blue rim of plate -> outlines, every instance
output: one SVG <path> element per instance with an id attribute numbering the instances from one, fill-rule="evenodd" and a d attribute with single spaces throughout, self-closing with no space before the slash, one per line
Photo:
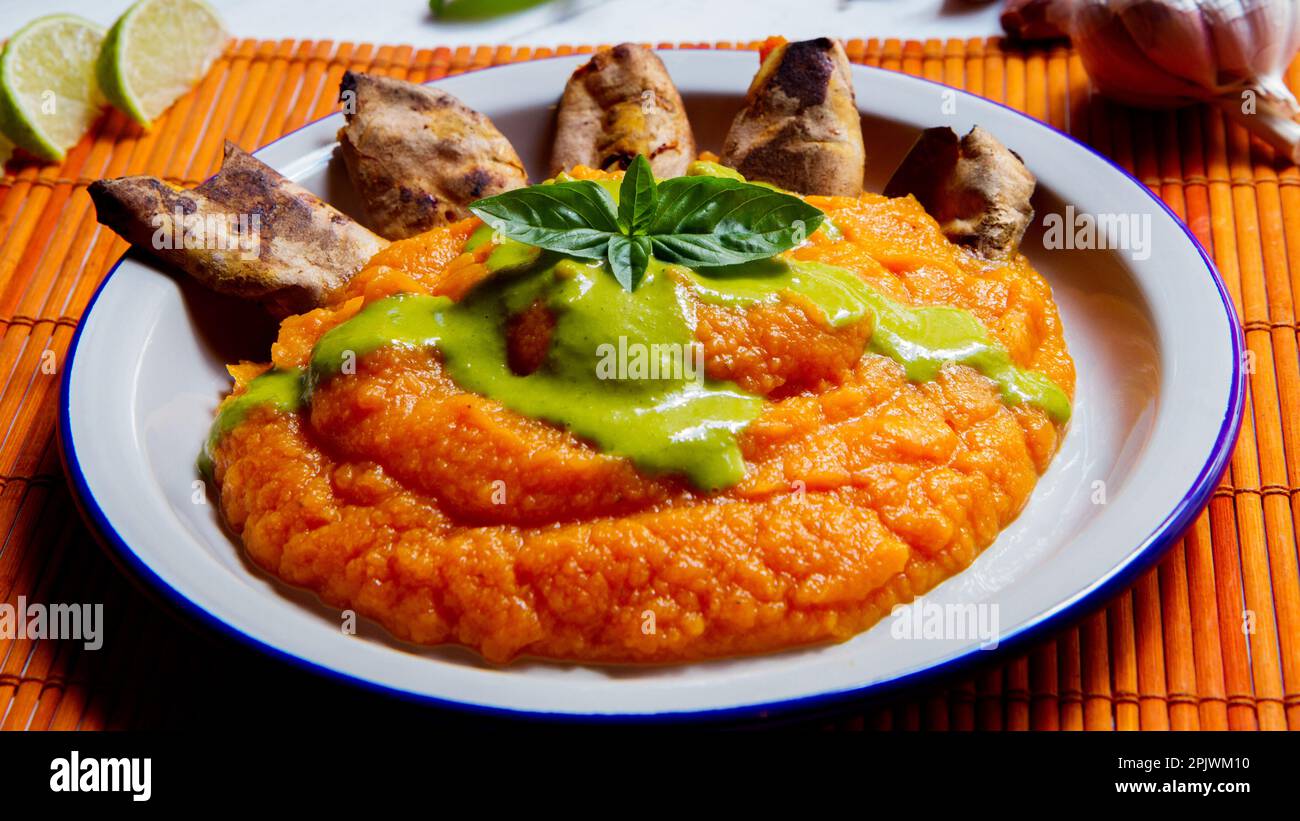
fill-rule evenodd
<path id="1" fill-rule="evenodd" d="M 1072 143 L 1103 161 L 1143 192 L 1176 223 L 1198 253 L 1216 287 L 1233 332 L 1231 338 L 1233 387 L 1214 446 L 1188 491 L 1161 522 L 1119 565 L 1089 587 L 1000 638 L 995 650 L 969 649 L 924 667 L 864 686 L 776 701 L 694 711 L 643 713 L 574 713 L 519 710 L 453 700 L 407 690 L 328 667 L 265 642 L 229 624 L 194 603 L 159 576 L 122 539 L 91 492 L 79 463 L 72 438 L 69 397 L 75 357 L 84 327 L 105 287 L 128 256 L 120 258 L 96 289 L 70 341 L 59 392 L 58 437 L 60 457 L 74 493 L 74 500 L 97 537 L 123 565 L 169 604 L 222 635 L 290 665 L 330 680 L 427 706 L 488 717 L 586 725 L 733 722 L 798 717 L 850 707 L 853 702 L 878 697 L 924 681 L 948 677 L 977 664 L 1004 659 L 1032 641 L 1082 618 L 1108 601 L 1159 560 L 1202 511 L 1227 468 L 1242 420 L 1245 392 L 1243 367 L 1244 336 L 1232 299 L 1214 263 L 1189 227 L 1165 202 L 1118 163 L 1068 133 L 1005 104 L 939 82 L 878 67 L 854 64 L 853 71 L 882 72 L 936 86 L 1005 110 Z M 329 117 L 333 113 L 292 130 L 257 150 L 254 155 Z M 555 55 L 546 59 L 571 59 L 577 55 Z M 474 71 L 491 71 L 499 65 Z"/>

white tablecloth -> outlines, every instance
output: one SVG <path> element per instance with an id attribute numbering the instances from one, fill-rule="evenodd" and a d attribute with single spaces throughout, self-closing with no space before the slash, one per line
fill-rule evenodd
<path id="1" fill-rule="evenodd" d="M 799 39 L 826 34 L 839 37 L 882 36 L 909 38 L 985 36 L 998 33 L 998 0 L 697 0 L 557 0 L 524 12 L 483 22 L 442 24 L 433 19 L 426 0 L 208 0 L 221 14 L 231 32 L 237 37 L 347 40 L 420 46 L 511 43 L 523 45 L 555 45 L 563 43 L 610 43 L 625 40 L 660 42 L 758 39 L 774 33 Z M 56 11 L 78 14 L 108 26 L 131 0 L 0 0 L 0 38 L 8 35 L 33 18 Z"/>

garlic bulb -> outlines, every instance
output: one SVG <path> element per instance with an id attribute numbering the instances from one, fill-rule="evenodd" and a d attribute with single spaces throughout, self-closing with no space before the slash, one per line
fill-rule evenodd
<path id="1" fill-rule="evenodd" d="M 1060 39 L 1067 36 L 1061 25 L 1057 8 L 1063 0 L 1006 0 L 1000 18 L 1000 22 L 1003 28 L 1012 39 L 1025 42 Z"/>
<path id="2" fill-rule="evenodd" d="M 1295 0 L 1068 0 L 1054 10 L 1078 51 L 1090 78 L 1103 93 L 1119 101 L 1143 107 L 1170 107 L 1197 101 L 1210 101 L 1294 161 L 1300 162 L 1300 126 L 1293 118 L 1300 113 L 1300 104 L 1284 83 L 1284 73 L 1300 45 L 1300 4 Z"/>

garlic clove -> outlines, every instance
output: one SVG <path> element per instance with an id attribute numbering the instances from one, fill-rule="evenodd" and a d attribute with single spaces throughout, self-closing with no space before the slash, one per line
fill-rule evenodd
<path id="1" fill-rule="evenodd" d="M 1236 121 L 1294 161 L 1300 162 L 1300 103 L 1285 83 L 1285 71 L 1300 45 L 1300 4 L 1295 0 L 1072 0 L 1066 23 L 1073 43 L 1093 83 L 1102 93 L 1123 103 L 1159 109 L 1201 100 L 1215 103 Z"/>
<path id="2" fill-rule="evenodd" d="M 1094 84 L 1106 95 L 1121 102 L 1142 107 L 1159 108 L 1176 107 L 1205 97 L 1204 90 L 1197 84 L 1167 71 L 1158 63 L 1150 59 L 1133 37 L 1124 20 L 1107 6 L 1105 0 L 1081 0 L 1075 6 L 1070 20 L 1071 38 Z"/>
<path id="3" fill-rule="evenodd" d="M 1138 0 L 1117 14 L 1138 49 L 1150 60 L 1172 75 L 1184 79 L 1200 88 L 1214 87 L 1218 80 L 1214 49 L 1204 19 L 1195 2 L 1184 0 L 1165 2 L 1158 0 Z"/>

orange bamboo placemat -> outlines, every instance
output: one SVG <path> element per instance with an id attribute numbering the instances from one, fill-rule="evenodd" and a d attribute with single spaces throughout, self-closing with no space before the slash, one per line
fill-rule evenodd
<path id="1" fill-rule="evenodd" d="M 1156 114 L 1114 106 L 1095 97 L 1078 59 L 1065 46 L 1013 50 L 998 40 L 906 42 L 854 39 L 847 43 L 852 60 L 931 78 L 1001 101 L 1083 138 L 1121 163 L 1168 202 L 1213 254 L 1244 322 L 1253 368 L 1242 436 L 1227 473 L 1207 509 L 1163 561 L 1105 608 L 1018 658 L 889 702 L 868 703 L 830 725 L 851 728 L 1126 729 L 1300 729 L 1300 586 L 1295 531 L 1300 508 L 1300 361 L 1294 293 L 1300 289 L 1300 173 L 1208 107 Z M 126 245 L 96 224 L 85 186 L 96 178 L 149 172 L 190 186 L 216 170 L 225 137 L 250 150 L 334 109 L 337 83 L 347 67 L 418 79 L 591 48 L 420 48 L 341 43 L 233 41 L 210 74 L 145 134 L 116 113 L 104 117 L 61 166 L 10 165 L 0 181 L 0 483 L 0 601 L 103 602 L 107 626 L 102 650 L 84 651 L 80 642 L 0 639 L 0 727 L 6 729 L 240 726 L 249 723 L 439 722 L 453 719 L 332 685 L 180 624 L 117 573 L 78 518 L 59 466 L 54 431 L 59 366 L 90 295 Z M 716 43 L 680 47 L 755 48 L 757 44 Z M 1288 76 L 1300 88 L 1299 60 Z"/>

